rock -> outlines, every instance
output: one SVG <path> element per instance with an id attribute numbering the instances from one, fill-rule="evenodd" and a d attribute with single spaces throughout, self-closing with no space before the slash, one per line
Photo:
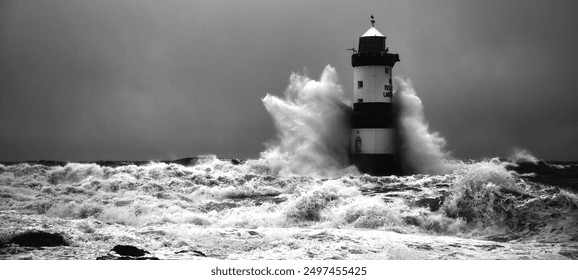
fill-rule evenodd
<path id="1" fill-rule="evenodd" d="M 146 254 L 150 254 L 148 251 L 140 249 L 134 246 L 128 245 L 117 245 L 113 247 L 112 251 L 122 256 L 139 257 L 143 256 Z"/>
<path id="2" fill-rule="evenodd" d="M 18 244 L 19 246 L 34 247 L 41 247 L 68 246 L 69 244 L 61 234 L 55 233 L 50 233 L 42 231 L 32 230 L 33 231 L 28 231 L 14 235 L 13 237 L 9 239 L 9 243 Z"/>
<path id="3" fill-rule="evenodd" d="M 183 250 L 175 252 L 175 254 L 186 254 L 186 253 L 190 254 L 194 256 L 198 256 L 207 257 L 203 252 L 196 250 Z"/>
<path id="4" fill-rule="evenodd" d="M 250 230 L 246 232 L 250 233 L 249 234 L 253 236 L 254 235 L 259 235 L 259 233 L 255 231 Z"/>
<path id="5" fill-rule="evenodd" d="M 101 256 L 96 258 L 96 260 L 159 260 L 159 258 L 153 256 L 147 257 L 140 257 L 120 256 L 116 256 L 112 254 L 106 254 L 108 255 Z"/>
<path id="6" fill-rule="evenodd" d="M 110 251 L 107 255 L 100 256 L 95 259 L 98 260 L 158 260 L 160 259 L 150 254 L 150 252 L 141 249 L 134 246 L 128 245 L 115 245 Z"/>

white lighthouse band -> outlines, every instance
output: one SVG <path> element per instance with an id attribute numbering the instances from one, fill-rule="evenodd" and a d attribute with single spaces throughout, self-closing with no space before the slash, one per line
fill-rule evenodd
<path id="1" fill-rule="evenodd" d="M 353 154 L 393 154 L 396 152 L 395 141 L 395 129 L 389 128 L 356 128 L 351 130 L 351 134 L 350 143 L 352 143 L 350 152 Z"/>
<path id="2" fill-rule="evenodd" d="M 354 67 L 354 101 L 359 103 L 364 102 L 366 103 L 371 102 L 383 102 L 392 103 L 393 91 L 391 75 L 391 67 L 379 65 L 370 65 L 368 66 L 360 66 Z"/>

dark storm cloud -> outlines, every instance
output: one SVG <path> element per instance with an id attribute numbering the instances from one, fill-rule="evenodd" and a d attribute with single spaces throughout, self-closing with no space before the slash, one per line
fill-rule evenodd
<path id="1" fill-rule="evenodd" d="M 573 80 L 578 62 L 575 50 L 578 45 L 578 35 L 572 28 L 578 25 L 578 19 L 574 16 L 578 10 L 578 6 L 574 2 L 520 1 L 460 1 L 451 6 L 455 14 L 444 30 L 453 32 L 444 38 L 445 50 L 427 51 L 426 47 L 420 48 L 419 52 L 424 64 L 432 69 L 433 75 L 426 74 L 423 80 L 415 78 L 424 93 L 428 93 L 428 84 L 433 84 L 437 97 L 426 98 L 426 109 L 433 125 L 446 133 L 450 141 L 450 146 L 458 155 L 473 156 L 506 155 L 513 146 L 526 147 L 541 157 L 553 159 L 577 159 L 578 155 L 569 143 L 569 139 L 578 140 L 578 112 L 575 108 L 576 100 Z M 429 53 L 431 57 L 424 57 L 424 53 Z"/>
<path id="2" fill-rule="evenodd" d="M 575 51 L 578 39 L 575 32 L 577 5 L 571 1 L 363 1 L 213 1 L 58 1 L 0 1 L 0 160 L 49 159 L 164 159 L 211 153 L 223 156 L 256 157 L 266 141 L 274 136 L 272 122 L 260 100 L 266 93 L 281 94 L 287 85 L 290 72 L 306 70 L 313 77 L 317 77 L 328 63 L 335 67 L 346 92 L 352 92 L 352 74 L 347 47 L 368 28 L 368 14 L 377 15 L 377 27 L 387 36 L 390 49 L 401 54 L 401 60 L 393 74 L 411 78 L 426 107 L 426 114 L 432 129 L 442 132 L 457 157 L 471 157 L 504 155 L 514 146 L 524 147 L 545 159 L 577 159 L 578 151 L 572 147 L 578 138 L 576 100 L 573 79 L 578 63 Z"/>
<path id="3" fill-rule="evenodd" d="M 250 103 L 260 106 L 259 98 L 265 91 L 251 93 L 243 92 L 243 81 L 240 75 L 242 63 L 248 62 L 243 56 L 235 57 L 234 34 L 228 34 L 219 27 L 212 28 L 209 16 L 199 12 L 195 4 L 173 3 L 167 6 L 156 2 L 80 1 L 20 1 L 12 5 L 2 37 L 2 76 L 1 95 L 2 146 L 11 148 L 2 150 L 2 159 L 63 158 L 68 159 L 113 158 L 168 158 L 213 151 L 234 155 L 239 152 L 243 156 L 243 149 L 255 153 L 262 147 L 250 147 L 253 143 L 262 141 L 262 130 L 270 124 L 265 112 L 255 112 L 248 122 L 236 122 Z"/>

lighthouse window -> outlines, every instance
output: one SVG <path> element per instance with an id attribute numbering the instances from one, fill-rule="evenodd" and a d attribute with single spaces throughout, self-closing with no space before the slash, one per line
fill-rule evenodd
<path id="1" fill-rule="evenodd" d="M 389 73 L 389 68 L 385 68 L 385 72 L 386 74 Z"/>
<path id="2" fill-rule="evenodd" d="M 358 81 L 357 84 L 357 88 L 363 88 L 363 81 Z"/>

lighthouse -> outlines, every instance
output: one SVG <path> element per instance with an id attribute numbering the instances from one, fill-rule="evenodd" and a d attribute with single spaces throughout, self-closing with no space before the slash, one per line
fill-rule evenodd
<path id="1" fill-rule="evenodd" d="M 390 53 L 386 45 L 386 37 L 375 28 L 375 21 L 372 14 L 371 19 L 371 27 L 359 39 L 358 50 L 353 49 L 351 60 L 354 71 L 353 108 L 351 119 L 350 146 L 350 160 L 361 172 L 373 175 L 385 175 L 398 174 L 400 169 L 396 152 L 396 140 L 395 115 L 393 103 L 392 74 L 393 66 L 399 61 L 399 55 Z"/>

